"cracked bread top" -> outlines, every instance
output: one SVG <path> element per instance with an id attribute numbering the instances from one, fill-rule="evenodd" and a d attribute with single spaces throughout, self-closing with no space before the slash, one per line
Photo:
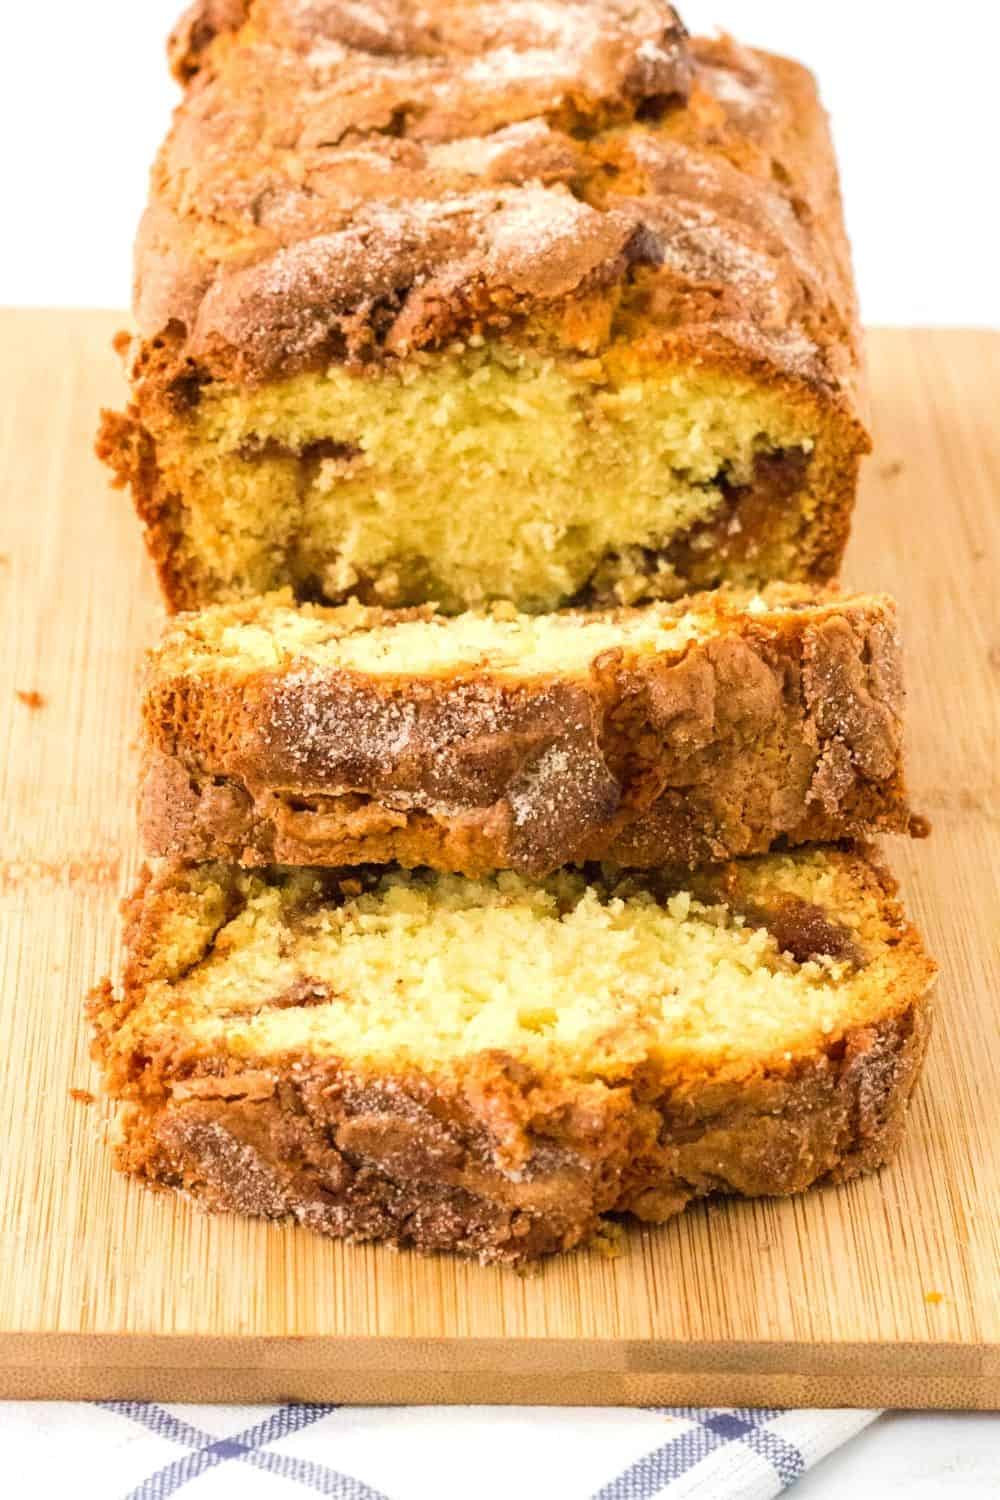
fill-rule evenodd
<path id="1" fill-rule="evenodd" d="M 811 76 L 795 64 L 722 41 L 689 40 L 673 9 L 659 0 L 432 0 L 420 5 L 401 0 L 197 0 L 173 34 L 170 55 L 187 92 L 157 163 L 137 251 L 136 308 L 140 331 L 149 340 L 173 331 L 186 372 L 250 382 L 343 359 L 364 364 L 462 338 L 521 331 L 551 347 L 595 355 L 615 344 L 652 357 L 700 357 L 804 380 L 854 411 L 858 366 L 856 310 L 831 146 Z"/>

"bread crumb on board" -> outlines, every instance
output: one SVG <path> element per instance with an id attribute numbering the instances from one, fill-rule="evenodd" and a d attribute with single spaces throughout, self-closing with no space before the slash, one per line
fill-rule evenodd
<path id="1" fill-rule="evenodd" d="M 589 1241 L 589 1247 L 598 1254 L 608 1259 L 617 1259 L 627 1254 L 627 1233 L 624 1225 L 616 1221 L 604 1219 Z"/>
<path id="2" fill-rule="evenodd" d="M 6 860 L 0 859 L 0 892 L 13 890 L 30 881 L 44 881 L 63 886 L 72 886 L 79 883 L 98 884 L 112 883 L 118 879 L 121 866 L 121 855 L 117 853 L 97 853 L 56 859 Z"/>

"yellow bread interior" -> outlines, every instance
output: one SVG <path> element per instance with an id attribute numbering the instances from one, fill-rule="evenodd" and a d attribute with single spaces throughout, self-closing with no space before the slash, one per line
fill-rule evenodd
<path id="1" fill-rule="evenodd" d="M 427 675 L 460 671 L 486 671 L 497 677 L 526 679 L 543 675 L 585 673 L 599 654 L 617 648 L 638 655 L 681 651 L 685 645 L 725 629 L 725 620 L 748 614 L 760 620 L 791 608 L 825 607 L 832 601 L 820 591 L 782 589 L 763 595 L 742 591 L 702 597 L 689 608 L 655 603 L 634 611 L 595 613 L 567 611 L 550 615 L 530 615 L 497 605 L 486 611 L 399 619 L 354 603 L 337 607 L 295 606 L 286 590 L 249 605 L 220 605 L 181 618 L 168 627 L 157 656 L 166 671 L 239 675 L 296 664 L 329 671 L 354 671 L 374 675 Z"/>
<path id="2" fill-rule="evenodd" d="M 172 640 L 184 640 L 186 671 L 248 672 L 277 667 L 292 660 L 329 670 L 353 670 L 375 675 L 446 672 L 461 668 L 487 669 L 499 676 L 533 676 L 555 671 L 584 670 L 598 653 L 617 647 L 651 651 L 677 649 L 700 636 L 702 621 L 696 613 L 677 615 L 654 607 L 620 621 L 575 613 L 542 616 L 477 613 L 367 624 L 365 607 L 344 606 L 327 610 L 285 604 L 262 608 L 254 619 L 228 613 L 226 606 L 201 612 L 172 633 L 164 644 L 169 653 Z"/>
<path id="3" fill-rule="evenodd" d="M 857 860 L 818 848 L 751 861 L 744 897 L 773 909 L 790 896 L 809 903 L 850 933 L 862 963 L 823 957 L 797 962 L 766 929 L 720 899 L 705 904 L 684 888 L 659 897 L 639 881 L 613 889 L 566 870 L 537 883 L 508 872 L 483 880 L 389 870 L 364 892 L 354 880 L 333 897 L 317 871 L 285 868 L 262 874 L 214 865 L 191 868 L 167 918 L 162 918 L 143 994 L 123 1023 L 115 1046 L 145 1050 L 168 1033 L 194 1048 L 252 1060 L 289 1052 L 334 1057 L 357 1069 L 446 1068 L 492 1048 L 580 1077 L 630 1072 L 645 1057 L 679 1069 L 690 1064 L 740 1072 L 784 1061 L 887 1014 L 913 996 L 892 953 L 901 931 L 888 917 L 877 881 Z"/>
<path id="4" fill-rule="evenodd" d="M 184 547 L 193 566 L 212 579 L 216 599 L 263 591 L 291 582 L 297 593 L 337 600 L 358 589 L 377 602 L 396 605 L 436 600 L 448 612 L 509 598 L 531 612 L 554 609 L 595 584 L 627 604 L 639 594 L 674 598 L 681 590 L 668 562 L 651 565 L 643 549 L 659 550 L 714 514 L 722 502 L 720 483 L 747 484 L 758 455 L 788 450 L 810 453 L 815 441 L 815 412 L 783 391 L 705 368 L 667 369 L 646 363 L 574 358 L 480 341 L 478 345 L 412 356 L 405 364 L 362 373 L 339 366 L 244 390 L 210 383 L 184 423 L 174 413 L 155 436 L 164 490 L 184 499 Z"/>

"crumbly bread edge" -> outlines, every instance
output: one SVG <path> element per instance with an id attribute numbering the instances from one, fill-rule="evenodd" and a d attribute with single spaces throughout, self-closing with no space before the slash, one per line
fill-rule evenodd
<path id="1" fill-rule="evenodd" d="M 481 669 L 410 678 L 310 668 L 296 662 L 245 677 L 183 670 L 183 621 L 149 657 L 143 708 L 144 765 L 140 795 L 140 827 L 148 854 L 241 862 L 334 865 L 397 862 L 472 875 L 507 867 L 538 876 L 571 861 L 606 860 L 633 867 L 698 863 L 765 851 L 779 841 L 794 845 L 911 827 L 903 769 L 903 679 L 895 604 L 888 596 L 857 596 L 779 587 L 764 594 L 769 606 L 799 605 L 782 613 L 747 614 L 739 606 L 746 596 L 702 596 L 685 602 L 709 621 L 707 637 L 650 657 L 619 649 L 601 654 L 578 676 L 549 675 L 512 683 Z M 224 609 L 220 618 L 266 623 L 267 604 Z"/>
<path id="2" fill-rule="evenodd" d="M 106 1068 L 106 1088 L 120 1101 L 117 1167 L 154 1187 L 181 1189 L 203 1208 L 296 1221 L 328 1236 L 475 1255 L 483 1262 L 515 1264 L 588 1243 L 601 1234 L 611 1213 L 659 1224 L 707 1194 L 784 1195 L 876 1170 L 894 1157 L 903 1136 L 908 1103 L 921 1069 L 930 1028 L 934 966 L 895 898 L 895 882 L 871 849 L 838 850 L 865 892 L 875 892 L 891 932 L 884 1012 L 866 1025 L 849 1025 L 817 1049 L 714 1075 L 695 1068 L 666 1080 L 646 1064 L 609 1082 L 549 1076 L 502 1052 L 477 1055 L 459 1075 L 410 1072 L 362 1078 L 334 1061 L 293 1055 L 249 1070 L 245 1060 L 197 1059 L 181 1034 L 158 1055 L 127 1058 L 115 1054 L 115 1026 L 141 994 L 144 968 L 157 944 L 157 904 L 170 889 L 171 869 L 144 873 L 126 908 L 127 966 L 120 998 L 107 982 L 92 994 L 88 1011 L 95 1030 L 94 1055 Z M 738 863 L 704 877 L 724 889 L 741 881 Z"/>

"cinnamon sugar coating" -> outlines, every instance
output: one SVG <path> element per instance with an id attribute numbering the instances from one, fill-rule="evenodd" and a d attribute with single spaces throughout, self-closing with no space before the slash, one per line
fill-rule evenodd
<path id="1" fill-rule="evenodd" d="M 419 6 L 388 0 L 365 5 L 286 0 L 225 4 L 194 5 L 172 40 L 173 65 L 188 92 L 154 170 L 152 199 L 137 246 L 136 315 L 145 340 L 184 330 L 173 359 L 205 372 L 252 382 L 335 359 L 375 360 L 541 315 L 555 345 L 592 352 L 611 342 L 615 317 L 649 324 L 639 340 L 649 348 L 703 346 L 816 383 L 854 407 L 858 359 L 856 312 L 833 161 L 811 78 L 795 64 L 722 41 L 688 40 L 672 8 L 658 0 L 440 0 Z"/>
<path id="2" fill-rule="evenodd" d="M 593 209 L 574 191 L 586 154 L 577 136 L 632 117 L 645 101 L 682 99 L 690 86 L 691 64 L 682 29 L 671 9 L 654 0 L 639 3 L 473 3 L 329 5 L 259 0 L 250 7 L 195 6 L 172 41 L 175 72 L 190 80 L 187 99 L 159 161 L 137 256 L 137 317 L 142 333 L 154 337 L 176 318 L 188 328 L 187 352 L 212 366 L 214 354 L 241 379 L 261 379 L 329 357 L 401 353 L 445 338 L 462 323 L 479 325 L 540 303 L 553 305 L 586 287 L 611 289 L 634 257 L 638 223 L 632 213 Z"/>
<path id="3" fill-rule="evenodd" d="M 147 851 L 156 855 L 329 865 L 394 862 L 473 874 L 506 867 L 540 875 L 566 862 L 599 859 L 636 867 L 715 860 L 789 844 L 907 828 L 909 819 L 902 765 L 903 678 L 894 606 L 888 598 L 776 587 L 747 610 L 748 595 L 707 596 L 644 612 L 569 617 L 577 620 L 663 622 L 663 642 L 651 649 L 612 641 L 565 669 L 542 668 L 514 681 L 476 653 L 446 669 L 413 666 L 379 674 L 319 663 L 280 643 L 283 622 L 313 630 L 388 628 L 411 617 L 361 609 L 342 627 L 344 612 L 309 609 L 300 616 L 279 602 L 234 606 L 178 620 L 148 665 L 144 703 L 144 765 L 140 820 Z M 241 631 L 273 642 L 272 666 L 240 665 L 237 654 Z M 670 627 L 692 621 L 692 639 L 673 640 Z M 449 624 L 427 615 L 431 640 Z"/>
<path id="4" fill-rule="evenodd" d="M 204 1035 L 189 987 L 220 929 L 229 956 L 247 899 L 247 875 L 231 868 L 169 866 L 143 877 L 127 908 L 127 961 L 121 993 L 105 984 L 90 999 L 95 1052 L 122 1113 L 117 1165 L 152 1186 L 181 1188 L 205 1208 L 293 1219 L 322 1234 L 474 1255 L 486 1262 L 519 1262 L 586 1243 L 610 1212 L 658 1224 L 709 1193 L 786 1194 L 876 1169 L 896 1153 L 932 1017 L 927 994 L 935 969 L 895 900 L 893 882 L 869 850 L 829 850 L 707 868 L 693 879 L 660 871 L 653 883 L 660 901 L 679 888 L 774 932 L 793 949 L 780 962 L 791 975 L 800 963 L 835 962 L 829 1011 L 819 1032 L 760 1047 L 760 1014 L 733 997 L 746 1036 L 739 1057 L 671 1042 L 671 1025 L 600 1040 L 597 1058 L 569 1045 L 462 1049 L 445 1065 L 413 1052 L 366 1061 L 306 1040 L 320 1035 L 322 1006 L 349 1004 L 352 998 L 310 982 L 275 995 L 226 982 L 223 950 L 210 961 L 221 973 L 227 1025 Z M 326 872 L 309 911 L 350 899 L 376 872 Z M 819 859 L 833 883 L 812 888 L 800 874 Z M 196 914 L 202 924 L 197 941 L 177 946 Z M 295 944 L 293 917 L 287 917 L 281 946 Z M 777 962 L 765 942 L 761 962 Z"/>
<path id="5" fill-rule="evenodd" d="M 291 584 L 299 597 L 406 604 L 436 599 L 452 612 L 496 597 L 528 607 L 674 597 L 698 587 L 834 577 L 846 542 L 860 456 L 867 450 L 857 310 L 830 137 L 811 76 L 797 64 L 720 40 L 690 39 L 664 0 L 439 0 L 435 3 L 204 0 L 191 8 L 172 39 L 172 62 L 187 91 L 157 161 L 137 247 L 129 409 L 105 415 L 97 450 L 134 494 L 169 607 L 188 608 Z M 503 534 L 502 497 L 511 490 L 510 532 L 535 551 L 523 558 L 473 556 L 474 526 L 451 557 L 438 520 L 425 534 L 413 520 L 435 509 L 464 461 L 455 505 L 465 517 L 483 496 L 491 535 Z M 554 423 L 549 451 L 500 455 L 492 442 L 513 410 L 528 428 Z M 682 432 L 714 432 L 714 466 L 671 465 L 671 442 Z M 439 452 L 435 437 L 456 422 L 481 436 L 484 451 Z M 655 468 L 628 488 L 639 452 Z M 609 535 L 608 512 L 624 490 L 620 525 Z M 457 408 L 480 377 L 479 407 Z M 400 390 L 427 401 L 413 416 Z M 650 427 L 634 421 L 659 396 Z"/>

